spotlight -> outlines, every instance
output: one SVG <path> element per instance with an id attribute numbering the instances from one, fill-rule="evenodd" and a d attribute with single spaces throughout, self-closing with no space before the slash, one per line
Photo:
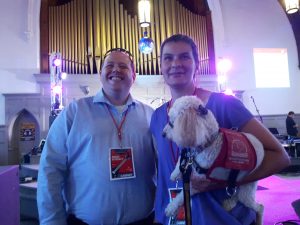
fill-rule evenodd
<path id="1" fill-rule="evenodd" d="M 228 59 L 224 58 L 220 60 L 217 65 L 217 70 L 221 73 L 226 73 L 230 70 L 232 66 L 232 62 Z"/>
<path id="2" fill-rule="evenodd" d="M 57 67 L 59 67 L 61 64 L 61 59 L 57 58 L 55 58 L 53 62 L 53 65 Z"/>
<path id="3" fill-rule="evenodd" d="M 53 87 L 53 92 L 56 94 L 60 94 L 62 91 L 62 87 L 58 85 Z"/>
<path id="4" fill-rule="evenodd" d="M 62 72 L 61 75 L 61 77 L 64 81 L 67 77 L 67 73 L 66 72 Z"/>
<path id="5" fill-rule="evenodd" d="M 227 80 L 227 79 L 226 75 L 218 75 L 218 83 L 220 84 L 224 84 Z"/>

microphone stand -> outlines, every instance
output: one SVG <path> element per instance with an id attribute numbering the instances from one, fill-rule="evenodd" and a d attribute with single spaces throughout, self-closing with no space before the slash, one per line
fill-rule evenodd
<path id="1" fill-rule="evenodd" d="M 251 96 L 251 98 L 252 100 L 258 115 L 260 119 L 261 123 L 263 123 L 263 119 L 262 118 L 257 107 L 253 96 Z"/>

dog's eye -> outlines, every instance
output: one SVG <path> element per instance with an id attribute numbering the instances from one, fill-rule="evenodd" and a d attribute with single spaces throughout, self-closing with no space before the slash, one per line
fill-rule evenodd
<path id="1" fill-rule="evenodd" d="M 201 105 L 199 105 L 198 110 L 198 112 L 202 115 L 207 115 L 208 111 L 206 108 Z"/>
<path id="2" fill-rule="evenodd" d="M 171 128 L 175 127 L 174 126 L 173 123 L 169 121 L 168 123 Z"/>

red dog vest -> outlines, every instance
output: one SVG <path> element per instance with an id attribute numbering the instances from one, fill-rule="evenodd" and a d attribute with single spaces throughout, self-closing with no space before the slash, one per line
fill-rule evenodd
<path id="1" fill-rule="evenodd" d="M 213 164 L 209 169 L 206 175 L 209 178 L 216 181 L 226 181 L 229 173 L 232 169 L 250 171 L 254 169 L 256 165 L 256 153 L 254 148 L 250 142 L 247 138 L 243 133 L 227 129 L 221 128 L 220 131 L 223 135 L 223 142 L 222 147 L 220 153 L 217 157 Z"/>

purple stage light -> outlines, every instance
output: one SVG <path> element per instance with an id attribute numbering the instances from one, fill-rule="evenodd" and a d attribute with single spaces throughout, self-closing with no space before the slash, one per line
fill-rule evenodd
<path id="1" fill-rule="evenodd" d="M 217 70 L 221 73 L 225 74 L 226 73 L 231 69 L 232 65 L 232 64 L 231 60 L 224 58 L 220 60 L 217 64 Z"/>
<path id="2" fill-rule="evenodd" d="M 61 65 L 61 59 L 57 58 L 55 58 L 53 62 L 54 66 L 56 66 L 57 67 Z"/>

